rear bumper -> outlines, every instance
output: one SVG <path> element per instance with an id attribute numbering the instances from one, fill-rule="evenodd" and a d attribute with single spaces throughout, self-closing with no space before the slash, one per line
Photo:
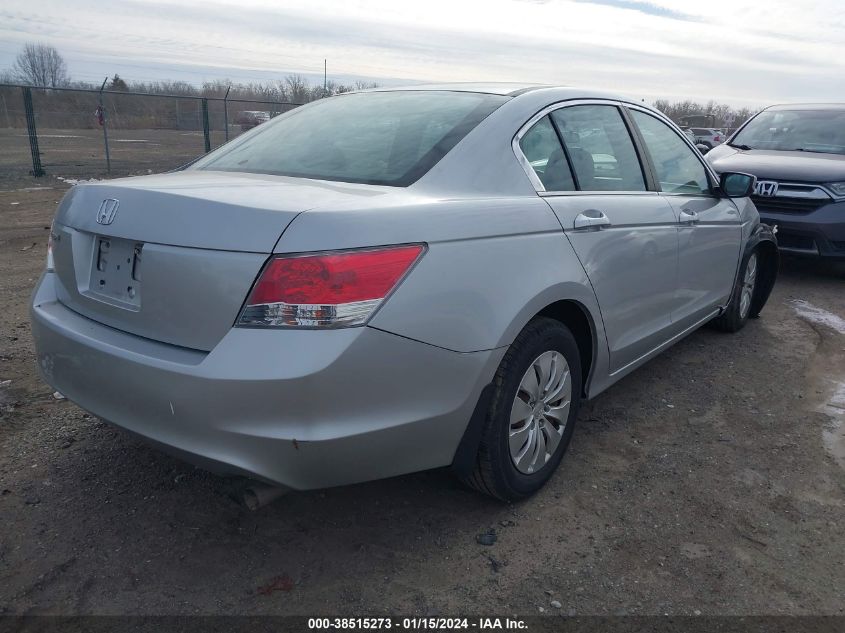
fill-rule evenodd
<path id="1" fill-rule="evenodd" d="M 811 212 L 799 214 L 793 213 L 779 213 L 763 209 L 759 210 L 761 221 L 770 225 L 777 225 L 778 229 L 777 235 L 780 251 L 805 256 L 838 259 L 845 259 L 845 202 L 826 204 Z"/>
<path id="2" fill-rule="evenodd" d="M 53 274 L 47 272 L 40 281 L 32 300 L 31 317 L 39 368 L 47 383 L 93 414 L 206 465 L 212 463 L 233 471 L 297 489 L 319 488 L 376 479 L 450 464 L 484 384 L 490 381 L 505 349 L 464 354 L 452 352 L 367 327 L 325 331 L 232 329 L 210 353 L 199 352 L 152 341 L 107 327 L 69 310 L 56 300 Z"/>

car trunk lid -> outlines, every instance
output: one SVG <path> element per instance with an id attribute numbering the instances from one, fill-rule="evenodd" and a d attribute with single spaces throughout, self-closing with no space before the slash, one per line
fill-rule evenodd
<path id="1" fill-rule="evenodd" d="M 262 175 L 186 171 L 172 174 L 85 184 L 74 188 L 61 203 L 54 226 L 53 246 L 58 298 L 66 306 L 87 317 L 114 328 L 151 339 L 198 350 L 210 351 L 232 326 L 252 284 L 283 231 L 298 214 L 316 205 L 348 203 L 350 198 L 378 195 L 377 188 Z"/>

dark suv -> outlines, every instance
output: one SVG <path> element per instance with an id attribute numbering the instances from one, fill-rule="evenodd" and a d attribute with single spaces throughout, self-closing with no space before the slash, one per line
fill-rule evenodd
<path id="1" fill-rule="evenodd" d="M 798 104 L 772 106 L 755 115 L 734 133 L 727 142 L 711 150 L 705 157 L 717 172 L 745 172 L 757 176 L 758 180 L 753 199 L 763 222 L 778 227 L 778 240 L 781 250 L 798 254 L 845 260 L 845 104 Z"/>

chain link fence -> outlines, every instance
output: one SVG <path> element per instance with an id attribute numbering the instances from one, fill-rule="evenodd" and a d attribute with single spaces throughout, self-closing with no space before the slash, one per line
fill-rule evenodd
<path id="1" fill-rule="evenodd" d="M 0 186 L 47 175 L 69 180 L 125 176 L 168 171 L 185 164 L 247 130 L 299 105 L 294 103 L 270 101 L 251 101 L 243 99 L 150 94 L 146 93 L 71 89 L 50 89 L 4 84 L 0 84 Z"/>

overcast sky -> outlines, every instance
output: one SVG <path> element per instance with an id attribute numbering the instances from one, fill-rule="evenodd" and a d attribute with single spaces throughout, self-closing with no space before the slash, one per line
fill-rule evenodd
<path id="1" fill-rule="evenodd" d="M 323 59 L 327 57 L 330 79 L 368 78 L 384 84 L 425 81 L 521 81 L 597 87 L 651 100 L 657 97 L 723 100 L 735 105 L 758 106 L 780 101 L 845 101 L 845 2 L 838 0 L 341 0 L 0 0 L 0 69 L 9 68 L 23 43 L 35 41 L 53 44 L 67 60 L 72 78 L 94 82 L 116 72 L 130 80 L 182 79 L 193 83 L 229 77 L 233 81 L 270 80 L 295 72 L 322 78 Z"/>

